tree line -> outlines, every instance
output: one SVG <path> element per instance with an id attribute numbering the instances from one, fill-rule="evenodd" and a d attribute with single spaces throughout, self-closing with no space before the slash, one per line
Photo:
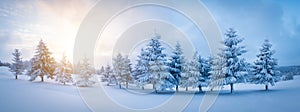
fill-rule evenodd
<path id="1" fill-rule="evenodd" d="M 113 66 L 108 65 L 105 67 L 102 66 L 98 72 L 101 76 L 101 80 L 109 85 L 113 84 L 117 85 L 121 88 L 122 83 L 128 89 L 128 83 L 130 82 L 135 84 L 143 89 L 146 85 L 151 84 L 156 92 L 176 89 L 174 90 L 178 91 L 180 87 L 185 88 L 187 92 L 189 87 L 194 88 L 198 88 L 200 93 L 202 91 L 202 87 L 208 87 L 212 90 L 216 87 L 227 85 L 229 84 L 231 93 L 233 92 L 235 83 L 246 83 L 261 84 L 265 85 L 265 89 L 269 90 L 269 85 L 274 86 L 276 82 L 282 80 L 282 76 L 277 69 L 278 64 L 276 59 L 273 56 L 276 51 L 272 49 L 272 45 L 268 39 L 265 39 L 256 57 L 256 61 L 249 63 L 242 57 L 247 51 L 245 46 L 240 44 L 245 40 L 237 35 L 237 31 L 230 27 L 226 32 L 224 41 L 222 42 L 223 46 L 217 55 L 212 57 L 203 57 L 197 52 L 194 53 L 193 58 L 189 60 L 183 55 L 184 53 L 179 42 L 178 41 L 170 57 L 165 54 L 164 48 L 160 41 L 161 36 L 157 34 L 149 41 L 147 45 L 142 48 L 139 55 L 137 57 L 137 62 L 135 65 L 131 65 L 131 63 L 127 56 L 120 54 L 113 58 Z"/>
<path id="2" fill-rule="evenodd" d="M 92 81 L 90 81 L 90 79 L 94 73 L 95 73 L 93 68 L 90 65 L 87 58 L 82 59 L 79 63 L 77 67 L 76 73 L 73 66 L 67 59 L 65 55 L 63 55 L 61 60 L 58 62 L 54 61 L 56 60 L 51 56 L 51 53 L 46 45 L 43 41 L 44 40 L 40 40 L 34 55 L 30 60 L 30 61 L 26 63 L 26 61 L 24 62 L 21 57 L 22 54 L 19 49 L 15 49 L 13 53 L 12 52 L 13 58 L 13 62 L 11 66 L 10 67 L 10 71 L 15 75 L 15 79 L 18 79 L 19 74 L 20 75 L 26 75 L 30 77 L 28 81 L 33 81 L 37 79 L 39 77 L 42 83 L 43 81 L 44 83 L 44 78 L 54 79 L 58 82 L 65 85 L 67 83 L 73 83 L 79 86 L 86 86 L 96 83 Z M 75 82 L 74 79 L 78 79 Z M 79 74 L 77 75 L 73 76 L 75 75 L 73 74 Z"/>
<path id="3" fill-rule="evenodd" d="M 95 83 L 92 79 L 98 73 L 101 77 L 101 81 L 106 82 L 108 86 L 113 85 L 118 85 L 121 89 L 123 85 L 127 88 L 130 83 L 132 83 L 143 89 L 146 85 L 151 84 L 156 92 L 161 91 L 174 90 L 179 91 L 179 88 L 185 88 L 186 92 L 190 88 L 198 88 L 200 93 L 202 91 L 202 87 L 208 87 L 212 90 L 216 87 L 227 85 L 229 85 L 232 93 L 234 89 L 234 84 L 239 83 L 245 83 L 264 84 L 267 91 L 269 85 L 274 86 L 276 82 L 282 80 L 282 77 L 277 69 L 278 64 L 276 59 L 273 56 L 275 52 L 272 48 L 270 41 L 266 39 L 259 50 L 256 61 L 249 63 L 242 57 L 247 51 L 245 46 L 240 44 L 245 40 L 237 35 L 237 31 L 231 28 L 226 31 L 224 41 L 222 42 L 223 46 L 216 56 L 208 57 L 204 57 L 196 51 L 192 58 L 188 60 L 185 56 L 179 41 L 175 46 L 171 54 L 166 54 L 164 46 L 160 43 L 161 36 L 158 34 L 151 38 L 147 45 L 142 48 L 134 66 L 128 57 L 121 54 L 120 53 L 114 57 L 112 65 L 102 66 L 100 70 L 96 70 L 90 63 L 88 59 L 84 58 L 73 66 L 66 58 L 64 54 L 60 62 L 56 62 L 45 43 L 41 39 L 38 45 L 34 55 L 26 66 L 21 57 L 21 52 L 17 49 L 12 53 L 13 57 L 13 62 L 10 66 L 10 71 L 14 73 L 16 79 L 18 79 L 18 75 L 26 74 L 30 77 L 29 81 L 34 81 L 38 76 L 43 83 L 45 77 L 46 78 L 54 79 L 58 82 L 64 84 L 69 83 L 73 83 L 79 86 L 89 86 Z"/>

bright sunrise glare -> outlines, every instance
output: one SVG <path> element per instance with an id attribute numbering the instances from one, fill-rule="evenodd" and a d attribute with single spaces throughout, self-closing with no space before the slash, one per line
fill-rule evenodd
<path id="1" fill-rule="evenodd" d="M 7 38 L 1 38 L 1 41 L 6 41 L 3 49 L 6 52 L 1 52 L 1 60 L 11 60 L 11 53 L 15 48 L 20 49 L 23 55 L 23 60 L 29 60 L 33 55 L 40 39 L 44 41 L 52 53 L 52 55 L 56 60 L 60 60 L 64 52 L 68 59 L 72 62 L 73 49 L 74 45 L 74 41 L 79 27 L 82 20 L 89 10 L 97 1 L 95 0 L 80 0 L 72 1 L 50 0 L 52 1 L 44 0 L 39 1 L 33 0 L 26 0 L 22 1 L 12 1 L 1 3 L 1 15 L 5 21 L 1 27 L 7 27 L 6 30 L 1 30 L 0 34 L 8 36 Z"/>

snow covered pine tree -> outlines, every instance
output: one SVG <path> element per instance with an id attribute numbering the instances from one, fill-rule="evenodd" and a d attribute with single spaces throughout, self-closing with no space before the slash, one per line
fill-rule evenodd
<path id="1" fill-rule="evenodd" d="M 124 78 L 123 76 L 123 82 L 125 82 L 125 87 L 128 88 L 129 82 L 131 82 L 133 79 L 132 74 L 131 76 L 132 71 L 130 59 L 129 60 L 128 56 L 126 56 L 124 57 L 123 68 L 123 74 Z"/>
<path id="2" fill-rule="evenodd" d="M 166 89 L 172 90 L 174 86 L 171 82 L 172 82 L 176 79 L 168 72 L 168 69 L 166 55 L 163 50 L 165 49 L 161 44 L 159 40 L 161 38 L 160 35 L 156 34 L 155 33 L 155 37 L 151 39 L 147 46 L 146 50 L 149 52 L 150 56 L 150 63 L 149 61 L 150 67 L 149 66 L 150 76 L 150 81 L 153 85 L 155 90 L 155 92 L 162 91 L 162 92 L 168 90 Z"/>
<path id="3" fill-rule="evenodd" d="M 12 53 L 13 57 L 13 61 L 12 59 L 13 62 L 11 66 L 10 67 L 10 71 L 14 73 L 16 81 L 18 79 L 18 75 L 22 75 L 22 73 L 24 70 L 23 64 L 21 56 L 21 51 L 20 53 L 19 49 L 14 49 L 16 50 Z"/>
<path id="4" fill-rule="evenodd" d="M 133 73 L 132 75 L 134 79 L 136 84 L 138 85 L 136 86 L 142 87 L 143 90 L 144 88 L 144 86 L 149 83 L 150 79 L 149 66 L 150 56 L 149 52 L 145 50 L 142 48 L 139 56 L 138 57 L 137 63 L 134 68 Z"/>
<path id="5" fill-rule="evenodd" d="M 126 88 L 128 88 L 128 84 L 132 79 L 130 72 L 131 74 L 131 69 L 130 65 L 131 67 L 130 60 L 129 61 L 128 56 L 123 57 L 120 53 L 112 60 L 114 61 L 113 64 L 114 67 L 113 70 L 115 74 L 117 81 L 117 83 L 119 86 L 120 89 L 123 82 L 124 83 L 125 81 Z"/>
<path id="6" fill-rule="evenodd" d="M 210 78 L 210 82 L 209 86 L 212 91 L 213 89 L 219 87 L 217 88 L 221 87 L 226 84 L 226 82 L 225 75 L 227 70 L 226 65 L 226 60 L 224 55 L 226 54 L 223 53 L 218 54 L 216 57 L 213 58 L 211 65 L 212 63 L 211 67 L 211 71 L 209 73 L 211 74 Z"/>
<path id="7" fill-rule="evenodd" d="M 34 56 L 31 60 L 31 68 L 28 72 L 27 74 L 31 76 L 30 81 L 32 81 L 36 79 L 36 77 L 40 76 L 42 83 L 44 80 L 44 76 L 48 76 L 46 77 L 49 78 L 53 79 L 54 77 L 55 66 L 55 62 L 54 58 L 51 57 L 51 52 L 50 54 L 49 50 L 46 45 L 41 39 L 38 45 Z"/>
<path id="8" fill-rule="evenodd" d="M 182 64 L 185 63 L 185 58 L 184 58 L 182 49 L 180 44 L 178 43 L 180 42 L 177 42 L 175 48 L 175 49 L 172 54 L 171 57 L 169 65 L 169 71 L 175 79 L 176 80 L 172 82 L 176 87 L 176 91 L 178 91 L 178 87 L 180 83 L 181 76 Z"/>
<path id="9" fill-rule="evenodd" d="M 73 73 L 72 64 L 68 61 L 67 60 L 65 55 L 63 55 L 63 57 L 61 61 L 57 66 L 57 67 L 55 71 L 56 77 L 56 81 L 65 85 L 66 83 L 70 83 L 74 81 L 73 80 L 71 74 Z"/>
<path id="10" fill-rule="evenodd" d="M 204 78 L 200 72 L 200 65 L 198 57 L 199 59 L 199 57 L 197 52 L 195 52 L 193 57 L 191 61 L 188 64 L 187 62 L 187 67 L 185 71 L 182 75 L 183 79 L 182 84 L 182 86 L 186 88 L 186 92 L 188 89 L 188 87 L 192 87 L 193 88 L 198 87 L 200 93 L 201 91 L 202 93 L 202 86 L 206 86 Z"/>
<path id="11" fill-rule="evenodd" d="M 114 58 L 113 59 L 113 72 L 116 77 L 116 82 L 117 80 L 116 84 L 120 86 L 118 87 L 121 88 L 121 81 L 123 76 L 122 75 L 122 68 L 123 58 L 121 54 L 120 53 Z"/>
<path id="12" fill-rule="evenodd" d="M 246 51 L 244 46 L 239 46 L 239 45 L 243 40 L 243 38 L 241 38 L 236 34 L 237 30 L 236 32 L 233 28 L 229 28 L 225 34 L 226 37 L 224 41 L 224 49 L 220 52 L 224 54 L 219 54 L 219 56 L 222 60 L 222 56 L 226 61 L 225 72 L 225 82 L 222 84 L 227 85 L 229 84 L 231 89 L 230 90 L 232 94 L 233 90 L 233 87 L 234 83 L 240 83 L 245 82 L 245 77 L 244 77 L 247 73 L 245 66 L 245 59 L 244 59 L 240 57 L 243 53 L 247 52 Z"/>
<path id="13" fill-rule="evenodd" d="M 95 84 L 95 80 L 94 82 L 92 79 L 94 75 L 94 71 L 89 62 L 89 59 L 85 57 L 86 58 L 83 58 L 80 69 L 80 73 L 78 75 L 77 80 L 76 82 L 77 86 L 84 87 L 90 86 L 94 84 Z"/>
<path id="14" fill-rule="evenodd" d="M 116 82 L 116 77 L 113 72 L 113 70 L 110 65 L 107 65 L 105 68 L 105 77 L 107 77 L 107 86 L 109 86 L 111 84 L 116 84 L 117 80 Z"/>
<path id="15" fill-rule="evenodd" d="M 100 75 L 101 82 L 107 82 L 108 78 L 108 76 L 106 76 L 104 66 L 101 66 L 100 70 L 97 71 L 97 74 Z"/>
<path id="16" fill-rule="evenodd" d="M 253 72 L 254 76 L 252 80 L 253 83 L 258 84 L 264 84 L 265 86 L 265 90 L 268 90 L 268 86 L 269 84 L 273 86 L 274 86 L 276 81 L 277 83 L 280 79 L 280 77 L 281 77 L 276 69 L 276 67 L 278 64 L 276 59 L 271 56 L 276 52 L 273 50 L 271 50 L 272 44 L 268 41 L 270 40 L 265 40 L 263 44 L 259 54 L 257 55 L 257 59 L 254 63 L 254 68 Z"/>
<path id="17" fill-rule="evenodd" d="M 201 75 L 200 79 L 199 80 L 199 89 L 200 93 L 202 91 L 201 87 L 207 87 L 209 83 L 210 79 L 210 73 L 209 73 L 211 70 L 211 59 L 209 58 L 207 59 L 203 57 L 200 54 L 198 57 L 199 67 L 199 71 Z"/>

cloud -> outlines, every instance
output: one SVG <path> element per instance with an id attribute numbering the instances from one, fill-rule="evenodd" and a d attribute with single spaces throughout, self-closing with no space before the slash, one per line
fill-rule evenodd
<path id="1" fill-rule="evenodd" d="M 252 61 L 255 59 L 255 55 L 258 53 L 258 49 L 261 45 L 264 39 L 266 38 L 270 39 L 273 43 L 274 47 L 277 51 L 276 57 L 278 58 L 281 65 L 289 65 L 300 64 L 300 57 L 295 57 L 300 54 L 299 50 L 300 48 L 298 45 L 300 38 L 299 36 L 300 32 L 299 27 L 300 29 L 299 20 L 294 17 L 290 15 L 296 13 L 290 10 L 286 10 L 282 5 L 288 5 L 283 2 L 281 3 L 273 1 L 265 0 L 249 0 L 245 1 L 235 0 L 202 0 L 211 12 L 215 18 L 220 27 L 224 33 L 227 28 L 233 27 L 238 30 L 239 35 L 245 38 L 244 44 L 248 47 L 248 53 L 244 56 L 250 60 L 248 61 Z M 293 60 L 290 58 L 293 57 Z M 290 55 L 287 57 L 285 56 Z"/>

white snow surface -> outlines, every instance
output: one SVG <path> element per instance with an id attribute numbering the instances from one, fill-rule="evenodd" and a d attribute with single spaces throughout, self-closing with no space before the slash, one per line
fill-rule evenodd
<path id="1" fill-rule="evenodd" d="M 7 70 L 10 70 L 5 67 L 0 67 L 0 112 L 81 112 L 90 111 L 89 109 L 82 100 L 75 86 L 64 86 L 60 84 L 46 80 L 43 84 L 38 78 L 37 81 L 31 82 L 27 80 L 30 78 L 24 75 L 20 75 L 19 79 L 15 81 L 13 74 Z"/>
<path id="2" fill-rule="evenodd" d="M 0 112 L 53 112 L 83 112 L 92 111 L 85 104 L 81 98 L 75 86 L 64 86 L 55 82 L 51 82 L 50 80 L 45 80 L 46 82 L 42 83 L 38 80 L 33 82 L 27 81 L 28 77 L 21 75 L 19 80 L 15 80 L 13 74 L 8 71 L 9 69 L 5 67 L 0 67 Z M 295 76 L 293 80 L 276 83 L 275 86 L 270 86 L 268 91 L 264 91 L 264 85 L 244 84 L 234 84 L 234 93 L 230 94 L 229 87 L 225 85 L 220 93 L 214 105 L 210 108 L 210 112 L 263 112 L 299 111 L 300 109 L 299 103 L 300 99 L 300 76 Z M 123 89 L 118 89 L 117 87 L 109 86 L 103 86 L 109 96 L 117 103 L 125 107 L 137 109 L 145 109 L 157 106 L 172 98 L 173 94 L 157 94 L 153 93 L 149 94 L 133 94 Z M 198 111 L 204 94 L 200 93 L 195 95 L 192 100 L 183 111 L 191 112 Z M 181 88 L 179 95 L 193 95 L 192 92 L 184 92 L 185 89 Z M 115 109 L 108 107 L 103 107 L 104 109 L 113 111 Z M 149 91 L 146 86 L 146 90 L 137 90 L 145 92 Z M 196 91 L 197 89 L 188 88 L 191 91 Z M 202 89 L 206 91 L 207 87 Z M 148 84 L 148 88 L 152 88 Z M 97 97 L 96 95 L 91 97 Z"/>

